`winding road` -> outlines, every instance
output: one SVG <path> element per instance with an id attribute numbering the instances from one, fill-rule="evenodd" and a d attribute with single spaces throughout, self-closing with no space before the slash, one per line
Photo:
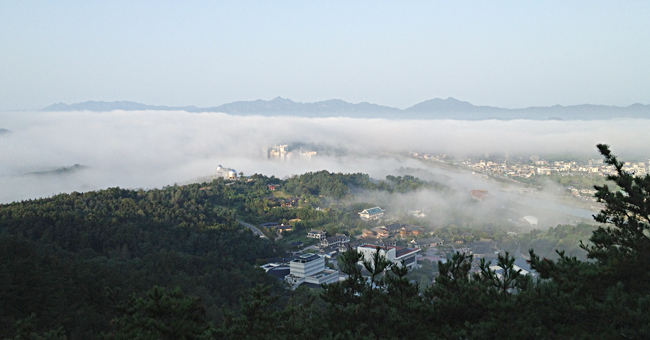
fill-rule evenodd
<path id="1" fill-rule="evenodd" d="M 262 238 L 266 238 L 266 237 L 258 228 L 251 224 L 243 221 L 242 220 L 238 220 L 238 221 L 240 224 L 241 225 L 248 228 L 252 231 L 257 235 Z"/>

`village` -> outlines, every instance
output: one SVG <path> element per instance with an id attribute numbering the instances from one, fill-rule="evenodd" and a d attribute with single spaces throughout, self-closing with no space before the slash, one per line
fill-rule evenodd
<path id="1" fill-rule="evenodd" d="M 603 176 L 614 174 L 616 170 L 611 166 L 605 165 L 602 160 L 591 159 L 584 163 L 566 160 L 552 161 L 543 160 L 538 156 L 531 156 L 527 161 L 522 158 L 502 160 L 501 162 L 489 160 L 481 159 L 476 160 L 471 158 L 458 160 L 453 159 L 445 154 L 440 155 L 430 154 L 425 154 L 413 152 L 410 156 L 415 158 L 439 162 L 446 162 L 468 168 L 475 172 L 493 174 L 513 178 L 520 177 L 527 178 L 537 175 L 550 175 L 555 173 L 564 174 L 589 174 Z M 650 163 L 646 162 L 625 162 L 623 170 L 640 175 L 644 175 L 649 173 L 648 166 Z"/>
<path id="2" fill-rule="evenodd" d="M 463 240 L 453 241 L 434 236 L 434 233 L 416 225 L 395 223 L 384 224 L 385 210 L 377 206 L 365 209 L 358 213 L 360 219 L 369 222 L 376 222 L 377 226 L 364 229 L 362 234 L 352 238 L 344 234 L 329 235 L 326 231 L 313 229 L 306 232 L 306 237 L 312 241 L 310 245 L 293 252 L 291 257 L 274 260 L 261 266 L 268 274 L 286 282 L 292 290 L 301 285 L 317 289 L 322 284 L 346 280 L 346 275 L 341 273 L 337 259 L 343 252 L 355 250 L 362 255 L 359 265 L 363 266 L 363 261 L 371 261 L 373 254 L 377 251 L 394 265 L 405 266 L 410 270 L 419 270 L 425 263 L 431 272 L 426 274 L 433 280 L 436 275 L 435 269 L 439 260 L 444 264 L 451 255 L 457 252 L 474 256 L 471 272 L 477 272 L 480 259 L 493 262 L 502 251 L 497 247 L 497 243 L 490 239 L 480 239 L 470 242 Z M 291 226 L 272 222 L 260 224 L 260 228 L 273 228 L 281 238 L 284 233 L 293 231 Z M 516 261 L 516 270 L 521 270 L 522 274 L 535 275 L 522 257 Z M 306 246 L 303 242 L 293 242 L 292 246 L 301 247 Z M 499 271 L 496 265 L 493 270 Z"/>
<path id="3" fill-rule="evenodd" d="M 323 284 L 345 280 L 345 274 L 341 273 L 338 258 L 344 252 L 354 250 L 363 255 L 360 266 L 377 251 L 395 265 L 404 266 L 426 278 L 421 284 L 431 284 L 436 277 L 438 262 L 446 263 L 454 253 L 463 253 L 473 256 L 471 272 L 479 271 L 479 260 L 484 259 L 490 263 L 496 262 L 497 256 L 505 252 L 490 235 L 467 231 L 456 234 L 445 234 L 423 222 L 427 212 L 420 210 L 412 210 L 396 214 L 387 212 L 385 207 L 367 205 L 357 210 L 350 211 L 356 217 L 340 228 L 306 227 L 314 215 L 304 220 L 298 217 L 261 221 L 255 225 L 243 221 L 239 222 L 259 236 L 282 246 L 286 252 L 259 265 L 260 267 L 292 289 L 302 285 L 316 289 Z M 290 216 L 289 211 L 308 211 L 323 216 L 330 213 L 331 207 L 313 205 L 323 203 L 322 197 L 306 196 L 292 196 L 283 184 L 266 182 L 265 187 L 268 194 L 257 199 L 261 207 L 272 216 Z M 537 227 L 538 219 L 534 216 L 525 216 L 517 220 L 508 220 L 507 235 L 516 236 L 520 230 L 531 230 Z M 226 185 L 231 185 L 238 181 L 248 182 L 253 181 L 238 174 L 236 170 L 219 165 L 212 178 L 226 181 Z M 468 196 L 477 204 L 490 197 L 488 190 L 478 189 L 469 192 Z M 517 253 L 516 268 L 526 274 L 535 275 L 525 261 L 525 255 Z M 271 213 L 284 211 L 285 215 Z"/>
<path id="4" fill-rule="evenodd" d="M 423 154 L 414 152 L 409 154 L 411 157 L 439 164 L 448 164 L 460 169 L 465 169 L 475 174 L 480 174 L 486 177 L 488 176 L 498 180 L 512 181 L 524 184 L 538 184 L 543 182 L 545 178 L 558 180 L 564 178 L 568 179 L 572 178 L 580 180 L 581 185 L 564 185 L 567 194 L 582 201 L 597 202 L 593 185 L 605 180 L 606 176 L 616 173 L 612 166 L 604 165 L 602 160 L 591 159 L 585 162 L 564 160 L 552 161 L 544 160 L 537 156 L 531 156 L 527 161 L 521 157 L 514 159 L 491 160 L 481 159 L 453 159 L 447 155 Z M 643 176 L 650 173 L 650 159 L 645 162 L 625 162 L 622 170 L 638 175 Z M 562 180 L 557 181 L 562 184 Z"/>

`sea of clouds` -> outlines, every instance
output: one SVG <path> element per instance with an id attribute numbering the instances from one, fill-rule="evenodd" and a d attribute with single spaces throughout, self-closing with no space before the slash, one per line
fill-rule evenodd
<path id="1" fill-rule="evenodd" d="M 258 173 L 282 177 L 323 169 L 336 172 L 363 172 L 380 179 L 402 167 L 423 167 L 418 160 L 395 156 L 415 152 L 445 153 L 460 156 L 490 153 L 527 154 L 578 154 L 599 159 L 595 146 L 598 142 L 610 144 L 616 154 L 650 157 L 650 120 L 623 119 L 602 121 L 563 121 L 497 120 L 475 121 L 445 120 L 402 120 L 339 118 L 310 118 L 235 116 L 219 113 L 190 113 L 182 111 L 115 111 L 111 112 L 0 112 L 0 127 L 12 132 L 0 135 L 0 203 L 50 196 L 58 193 L 93 190 L 116 186 L 131 188 L 153 188 L 196 180 L 211 175 L 218 164 L 233 168 L 247 175 Z M 322 152 L 310 161 L 274 162 L 262 158 L 262 148 L 268 144 L 297 144 L 316 146 L 322 150 L 339 150 L 335 152 Z M 46 171 L 79 163 L 89 167 L 78 171 L 55 175 L 35 175 L 30 173 Z"/>

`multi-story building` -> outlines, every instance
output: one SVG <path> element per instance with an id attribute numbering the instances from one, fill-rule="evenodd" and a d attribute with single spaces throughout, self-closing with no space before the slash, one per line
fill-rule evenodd
<path id="1" fill-rule="evenodd" d="M 265 158 L 270 159 L 285 161 L 287 161 L 291 159 L 292 154 L 289 150 L 288 145 L 275 145 L 273 146 L 264 148 L 263 151 Z"/>
<path id="2" fill-rule="evenodd" d="M 326 269 L 325 264 L 325 259 L 317 254 L 304 254 L 291 261 L 289 265 L 290 269 L 290 274 L 285 277 L 285 281 L 292 285 L 294 288 L 302 284 L 322 285 L 321 284 L 337 282 L 338 280 L 338 271 Z"/>

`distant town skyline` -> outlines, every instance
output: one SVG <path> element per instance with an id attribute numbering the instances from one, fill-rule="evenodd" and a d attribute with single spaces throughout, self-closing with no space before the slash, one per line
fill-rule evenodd
<path id="1" fill-rule="evenodd" d="M 278 96 L 300 102 L 314 102 L 337 98 L 351 103 L 368 102 L 402 109 L 429 99 L 452 97 L 478 105 L 514 108 L 537 106 L 588 104 L 626 106 L 636 103 L 650 104 L 650 43 L 650 3 L 639 1 L 616 2 L 596 1 L 525 3 L 510 0 L 496 4 L 476 1 L 458 2 L 347 2 L 307 3 L 292 1 L 278 3 L 256 2 L 136 2 L 89 3 L 80 1 L 41 2 L 25 1 L 0 3 L 0 110 L 39 109 L 54 103 L 75 103 L 89 101 L 131 101 L 155 105 L 212 107 L 236 101 L 269 100 Z"/>

